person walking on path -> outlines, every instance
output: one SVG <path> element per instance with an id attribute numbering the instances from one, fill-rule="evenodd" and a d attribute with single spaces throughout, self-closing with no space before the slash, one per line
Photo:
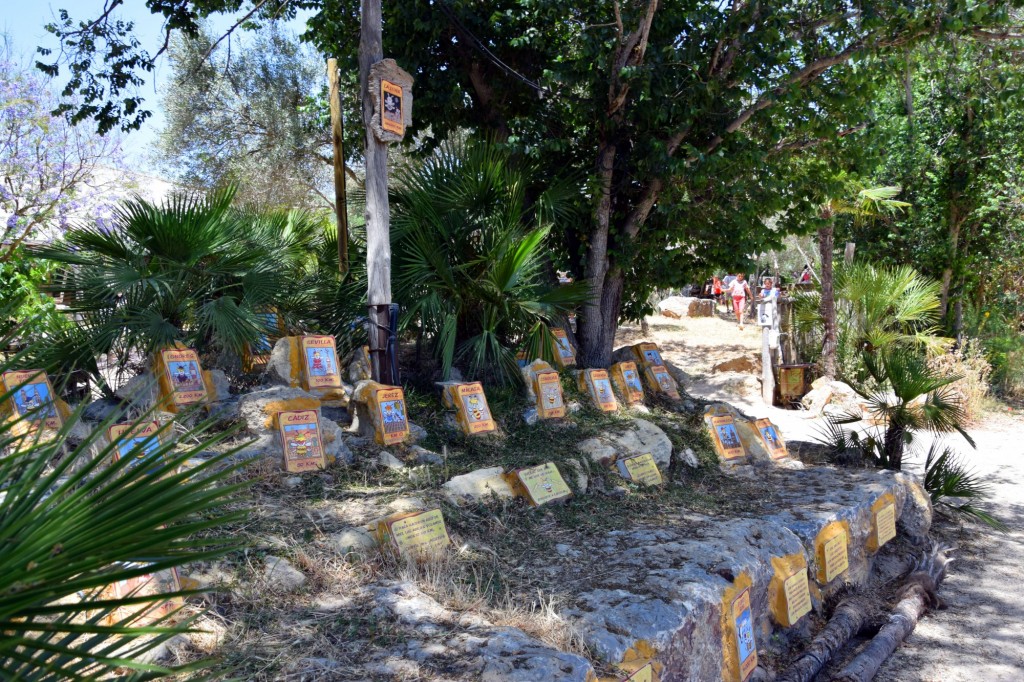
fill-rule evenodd
<path id="1" fill-rule="evenodd" d="M 712 288 L 712 293 L 717 312 L 717 304 L 722 302 L 723 285 L 717 274 L 713 275 Z"/>
<path id="2" fill-rule="evenodd" d="M 746 300 L 748 295 L 753 297 L 752 293 L 749 286 L 744 280 L 744 273 L 738 273 L 736 277 L 728 286 L 727 293 L 732 297 L 733 307 L 740 330 L 744 330 L 743 317 Z"/>

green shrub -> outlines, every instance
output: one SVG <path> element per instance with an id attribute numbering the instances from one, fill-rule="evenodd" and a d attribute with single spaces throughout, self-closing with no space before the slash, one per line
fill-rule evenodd
<path id="1" fill-rule="evenodd" d="M 232 469 L 221 466 L 231 450 L 179 474 L 180 466 L 227 436 L 211 437 L 201 426 L 180 437 L 181 448 L 169 443 L 160 446 L 142 466 L 135 466 L 130 455 L 107 467 L 113 448 L 104 441 L 105 423 L 91 430 L 81 442 L 72 443 L 68 434 L 83 427 L 74 413 L 52 441 L 14 435 L 23 420 L 0 423 L 0 464 L 0 621 L 0 679 L 41 680 L 96 679 L 117 675 L 118 679 L 156 679 L 182 669 L 145 661 L 146 655 L 171 638 L 190 629 L 193 620 L 176 611 L 143 626 L 138 612 L 152 597 L 100 598 L 104 586 L 198 561 L 219 558 L 236 547 L 236 541 L 216 532 L 221 525 L 241 519 L 245 511 L 228 509 L 227 502 L 238 495 L 239 486 L 225 484 Z M 0 372 L 12 369 L 23 357 L 0 363 Z M 191 593 L 183 591 L 167 595 L 183 597 Z"/>
<path id="2" fill-rule="evenodd" d="M 979 520 L 996 529 L 1003 531 L 1007 530 L 1006 525 L 988 513 L 976 506 L 977 502 L 987 499 L 992 492 L 989 483 L 980 478 L 956 453 L 936 440 L 932 444 L 927 454 L 925 466 L 925 487 L 934 505 L 939 505 L 955 514 Z"/>

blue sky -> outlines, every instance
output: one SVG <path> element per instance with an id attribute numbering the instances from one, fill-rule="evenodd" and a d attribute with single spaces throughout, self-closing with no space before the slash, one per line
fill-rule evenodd
<path id="1" fill-rule="evenodd" d="M 46 24 L 56 20 L 60 9 L 67 9 L 72 19 L 78 20 L 98 16 L 102 10 L 105 0 L 0 0 L 0 34 L 7 34 L 16 54 L 34 60 L 36 46 L 57 48 L 57 40 L 43 28 Z M 146 156 L 155 143 L 157 134 L 164 124 L 165 118 L 159 101 L 161 88 L 170 74 L 167 62 L 163 59 L 158 63 L 154 73 L 147 75 L 147 81 L 140 93 L 145 99 L 145 105 L 153 114 L 140 129 L 129 134 L 125 146 L 130 161 L 141 170 L 152 173 L 154 169 L 146 166 Z M 148 12 L 142 0 L 126 0 L 125 4 L 113 13 L 118 18 L 135 23 L 135 30 L 144 48 L 153 53 L 162 45 L 162 17 Z M 231 26 L 232 21 L 225 17 L 215 17 L 211 24 L 216 28 Z M 289 24 L 297 32 L 304 30 L 305 15 Z"/>

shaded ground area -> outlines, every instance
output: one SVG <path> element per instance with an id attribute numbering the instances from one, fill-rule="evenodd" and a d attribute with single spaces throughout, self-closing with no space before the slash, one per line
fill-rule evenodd
<path id="1" fill-rule="evenodd" d="M 876 679 L 903 682 L 962 682 L 982 680 L 999 682 L 1024 680 L 1024 418 L 1018 413 L 992 414 L 970 431 L 978 446 L 974 451 L 959 438 L 951 442 L 992 486 L 993 498 L 985 508 L 1010 526 L 1008 534 L 998 534 L 985 527 L 937 517 L 934 532 L 941 540 L 958 547 L 957 558 L 940 593 L 948 608 L 927 616 L 903 647 L 887 662 Z M 772 417 L 789 440 L 813 441 L 819 427 L 816 420 L 804 419 L 801 413 L 765 406 L 761 401 L 755 376 L 739 377 L 711 371 L 716 364 L 738 357 L 760 354 L 760 330 L 749 323 L 743 333 L 722 314 L 715 318 L 675 320 L 657 316 L 648 319 L 649 337 L 660 344 L 665 358 L 683 368 L 694 380 L 685 388 L 696 396 L 727 399 L 749 415 Z M 622 328 L 619 343 L 633 343 L 644 338 L 639 326 Z M 920 472 L 924 462 L 916 460 L 907 467 Z"/>

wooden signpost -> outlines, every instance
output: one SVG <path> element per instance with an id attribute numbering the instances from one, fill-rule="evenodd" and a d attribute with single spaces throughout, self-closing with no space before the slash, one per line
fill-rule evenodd
<path id="1" fill-rule="evenodd" d="M 326 458 L 323 445 L 323 440 L 316 409 L 277 412 L 277 418 L 282 445 L 283 467 L 287 472 L 298 473 L 326 468 Z"/>
<path id="2" fill-rule="evenodd" d="M 544 464 L 528 468 L 518 469 L 506 475 L 506 479 L 517 495 L 525 498 L 533 506 L 539 506 L 549 503 L 568 499 L 572 494 L 556 466 L 549 462 Z"/>
<path id="3" fill-rule="evenodd" d="M 185 407 L 208 402 L 209 398 L 197 352 L 193 349 L 185 348 L 171 348 L 161 350 L 157 355 L 155 373 L 157 377 L 162 397 L 161 405 L 165 410 L 174 413 Z"/>
<path id="4" fill-rule="evenodd" d="M 640 485 L 651 486 L 660 485 L 664 480 L 651 453 L 645 453 L 622 458 L 615 461 L 620 476 Z"/>
<path id="5" fill-rule="evenodd" d="M 630 405 L 642 402 L 644 397 L 643 387 L 637 365 L 633 362 L 622 362 L 611 365 L 611 377 L 620 394 L 625 402 Z"/>
<path id="6" fill-rule="evenodd" d="M 382 545 L 391 545 L 401 557 L 417 559 L 435 556 L 447 548 L 451 543 L 440 508 L 428 511 L 403 513 L 388 518 L 377 524 L 378 538 Z"/>

